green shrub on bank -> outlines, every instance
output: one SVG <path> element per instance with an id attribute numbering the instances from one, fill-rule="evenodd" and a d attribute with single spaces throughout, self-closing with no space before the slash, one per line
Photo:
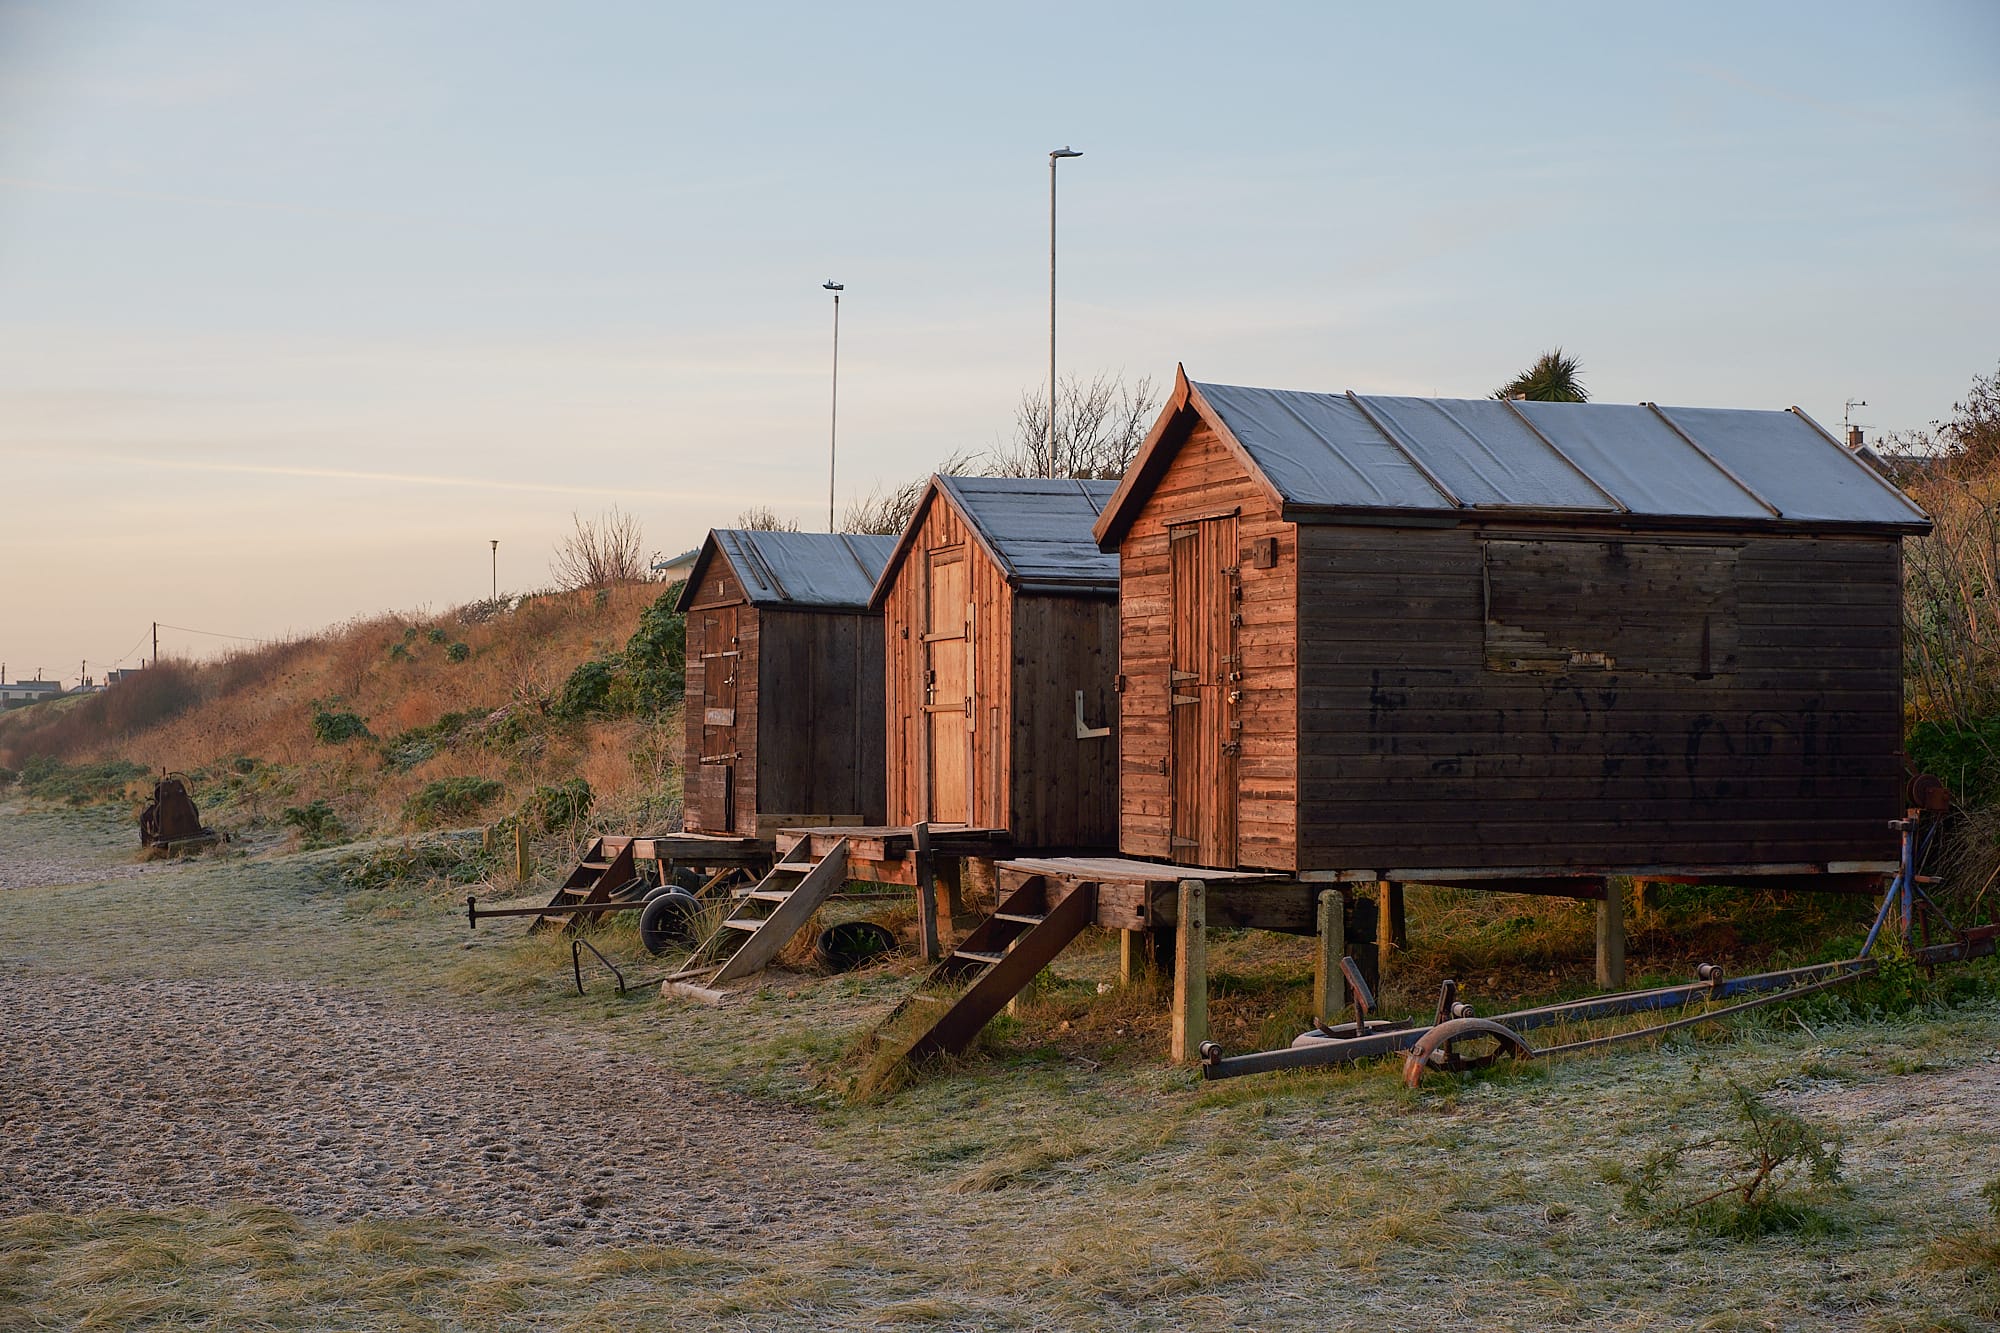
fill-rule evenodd
<path id="1" fill-rule="evenodd" d="M 37 756 L 25 762 L 18 779 L 20 786 L 27 794 L 43 800 L 60 800 L 72 805 L 99 804 L 125 799 L 129 785 L 149 777 L 149 769 L 124 760 L 67 766 L 44 756 Z"/>
<path id="2" fill-rule="evenodd" d="M 402 813 L 405 821 L 419 828 L 469 820 L 504 794 L 504 785 L 497 780 L 470 776 L 462 776 L 436 780 L 426 784 L 405 801 Z"/>
<path id="3" fill-rule="evenodd" d="M 330 805 L 323 799 L 316 799 L 303 806 L 286 807 L 281 814 L 281 822 L 299 830 L 302 845 L 307 851 L 334 845 L 348 840 L 348 830 Z"/>
<path id="4" fill-rule="evenodd" d="M 468 660 L 471 651 L 468 644 L 462 641 L 454 641 L 447 646 L 445 655 L 448 662 L 455 663 L 461 663 Z"/>
<path id="5" fill-rule="evenodd" d="M 560 720 L 575 721 L 596 717 L 658 715 L 679 702 L 685 687 L 685 617 L 672 608 L 682 585 L 674 584 L 642 612 L 639 625 L 618 656 L 587 661 L 573 670 L 551 702 L 549 712 Z"/>
<path id="6" fill-rule="evenodd" d="M 1980 806 L 2000 800 L 2000 716 L 1991 716 L 1967 725 L 1949 721 L 1925 721 L 1910 729 L 1906 749 L 1917 768 L 1943 780 L 1961 805 Z"/>
<path id="7" fill-rule="evenodd" d="M 353 739 L 372 739 L 372 735 L 363 719 L 352 712 L 332 710 L 315 705 L 312 725 L 314 736 L 319 743 L 327 745 L 338 745 Z"/>
<path id="8" fill-rule="evenodd" d="M 588 817 L 594 805 L 594 794 L 587 780 L 577 776 L 554 785 L 537 786 L 524 811 L 541 832 L 549 833 L 580 823 Z"/>

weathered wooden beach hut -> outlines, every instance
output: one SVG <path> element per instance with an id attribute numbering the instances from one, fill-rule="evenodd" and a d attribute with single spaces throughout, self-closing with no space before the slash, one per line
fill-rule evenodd
<path id="1" fill-rule="evenodd" d="M 776 828 L 789 824 L 882 822 L 885 807 L 882 614 L 868 605 L 875 581 L 895 544 L 891 537 L 750 530 L 713 530 L 705 539 L 676 605 L 686 617 L 686 662 L 684 826 L 689 832 L 770 838 Z"/>
<path id="2" fill-rule="evenodd" d="M 1753 873 L 1827 886 L 1894 856 L 1901 776 L 1901 537 L 1928 530 L 1924 514 L 1801 412 L 1315 394 L 1196 383 L 1182 376 L 1095 532 L 1121 563 L 1120 850 L 1180 865 L 1281 870 L 1305 879 L 1484 883 L 1491 887 L 1556 887 L 1578 874 Z"/>
<path id="3" fill-rule="evenodd" d="M 885 617 L 888 813 L 890 825 L 960 825 L 1004 831 L 1018 849 L 1108 849 L 1116 840 L 1118 789 L 1114 683 L 1117 669 L 1117 559 L 1098 550 L 1091 529 L 1116 486 L 1111 481 L 938 476 L 933 478 L 876 583 L 871 603 Z"/>

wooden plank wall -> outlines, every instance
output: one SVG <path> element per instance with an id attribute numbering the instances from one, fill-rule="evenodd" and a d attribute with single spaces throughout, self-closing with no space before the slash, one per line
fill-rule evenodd
<path id="1" fill-rule="evenodd" d="M 759 613 L 759 634 L 757 814 L 855 816 L 870 824 L 886 819 L 883 616 L 864 612 L 766 608 Z"/>
<path id="2" fill-rule="evenodd" d="M 684 829 L 695 832 L 715 832 L 723 830 L 724 775 L 720 766 L 698 763 L 704 751 L 703 708 L 706 672 L 720 662 L 703 662 L 703 654 L 724 648 L 704 642 L 702 610 L 737 605 L 737 691 L 735 747 L 741 756 L 735 767 L 735 830 L 756 832 L 758 727 L 759 614 L 747 601 L 741 585 L 724 557 L 711 560 L 687 616 L 683 777 Z"/>
<path id="3" fill-rule="evenodd" d="M 975 613 L 972 661 L 974 707 L 972 825 L 1007 828 L 1010 795 L 1006 720 L 1011 714 L 1012 591 L 999 568 L 977 542 L 948 498 L 939 494 L 929 506 L 910 552 L 898 567 L 884 603 L 887 824 L 903 826 L 925 819 L 923 635 L 928 550 L 965 544 Z"/>
<path id="4" fill-rule="evenodd" d="M 1169 525 L 1235 510 L 1238 514 L 1243 623 L 1236 637 L 1243 670 L 1242 749 L 1237 766 L 1237 865 L 1286 870 L 1296 869 L 1297 728 L 1296 613 L 1298 583 L 1296 529 L 1282 520 L 1269 496 L 1208 426 L 1197 419 L 1120 545 L 1121 583 L 1120 671 L 1126 680 L 1121 698 L 1119 846 L 1128 855 L 1171 859 L 1168 674 L 1171 648 Z M 1276 567 L 1254 568 L 1248 552 L 1259 539 L 1276 540 Z"/>
<path id="5" fill-rule="evenodd" d="M 1493 529 L 1411 530 L 1301 526 L 1300 654 L 1302 868 L 1743 863 L 1892 857 L 1901 777 L 1900 548 L 1894 539 L 1769 536 L 1715 538 Z M 1569 614 L 1577 629 L 1556 634 L 1557 602 L 1535 609 L 1545 636 L 1572 652 L 1615 619 L 1626 657 L 1607 669 L 1495 670 L 1489 659 L 1487 565 L 1482 540 L 1624 542 L 1618 559 L 1637 566 L 1614 598 L 1579 587 Z M 1663 651 L 1637 628 L 1676 624 L 1700 633 L 1689 602 L 1728 603 L 1711 584 L 1730 559 L 1662 555 L 1703 543 L 1733 552 L 1735 624 L 1715 634 L 1705 679 L 1700 651 Z M 1523 618 L 1518 595 L 1507 615 Z"/>
<path id="6" fill-rule="evenodd" d="M 1114 691 L 1118 637 L 1118 605 L 1111 597 L 1061 596 L 1030 593 L 1017 595 L 1012 609 L 1013 672 L 1011 810 L 1006 824 L 1020 848 L 1087 850 L 1113 848 L 1117 845 L 1118 805 L 1117 697 Z M 1111 737 L 1080 739 L 1076 733 L 1076 690 L 1084 691 L 1086 722 L 1092 727 L 1113 726 Z"/>

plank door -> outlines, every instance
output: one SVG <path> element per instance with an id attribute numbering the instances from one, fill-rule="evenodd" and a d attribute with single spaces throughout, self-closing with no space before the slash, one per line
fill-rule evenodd
<path id="1" fill-rule="evenodd" d="M 1241 690 L 1234 643 L 1237 578 L 1237 519 L 1232 515 L 1170 527 L 1172 634 L 1168 698 L 1170 702 L 1171 851 L 1175 862 L 1210 867 L 1232 867 L 1237 863 L 1236 702 Z"/>
<path id="2" fill-rule="evenodd" d="M 934 823 L 969 824 L 971 816 L 974 714 L 971 649 L 972 617 L 968 584 L 969 565 L 962 548 L 929 552 L 924 641 L 925 817 Z"/>
<path id="3" fill-rule="evenodd" d="M 738 751 L 736 725 L 740 658 L 737 635 L 738 608 L 731 606 L 700 612 L 703 617 L 703 740 L 699 762 L 710 774 L 702 788 L 710 803 L 702 812 L 704 829 L 726 833 L 736 831 L 736 786 Z"/>

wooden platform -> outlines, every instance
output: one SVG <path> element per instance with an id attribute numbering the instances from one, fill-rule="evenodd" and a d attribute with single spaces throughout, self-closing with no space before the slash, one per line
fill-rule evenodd
<path id="1" fill-rule="evenodd" d="M 1308 884 L 1288 874 L 1168 865 L 1119 857 L 1028 857 L 1000 861 L 996 867 L 1003 894 L 1039 878 L 1048 885 L 1052 903 L 1087 885 L 1094 889 L 1096 924 L 1111 930 L 1168 930 L 1177 924 L 1179 884 L 1195 880 L 1207 887 L 1208 918 L 1213 924 L 1309 934 L 1317 930 L 1315 896 L 1324 886 Z"/>
<path id="2" fill-rule="evenodd" d="M 917 877 L 915 861 L 916 839 L 914 826 L 830 825 L 779 829 L 776 836 L 776 853 L 786 859 L 804 844 L 806 854 L 816 860 L 844 841 L 847 845 L 848 880 L 916 886 Z M 1011 855 L 1015 849 L 1012 837 L 1006 830 L 932 824 L 929 835 L 933 858 L 996 860 Z"/>
<path id="3" fill-rule="evenodd" d="M 775 855 L 773 843 L 746 836 L 714 835 L 680 832 L 632 839 L 633 854 L 636 859 L 668 862 L 695 867 L 754 867 L 768 865 Z"/>
<path id="4" fill-rule="evenodd" d="M 1298 872 L 1299 881 L 1318 885 L 1419 884 L 1469 888 L 1495 892 L 1517 892 L 1602 900 L 1606 879 L 1625 878 L 1648 882 L 1733 885 L 1763 889 L 1879 893 L 1883 878 L 1898 872 L 1896 860 L 1874 861 L 1783 862 L 1712 865 L 1659 864 L 1588 867 L 1523 866 L 1515 867 L 1393 867 L 1385 869 L 1315 870 Z"/>

